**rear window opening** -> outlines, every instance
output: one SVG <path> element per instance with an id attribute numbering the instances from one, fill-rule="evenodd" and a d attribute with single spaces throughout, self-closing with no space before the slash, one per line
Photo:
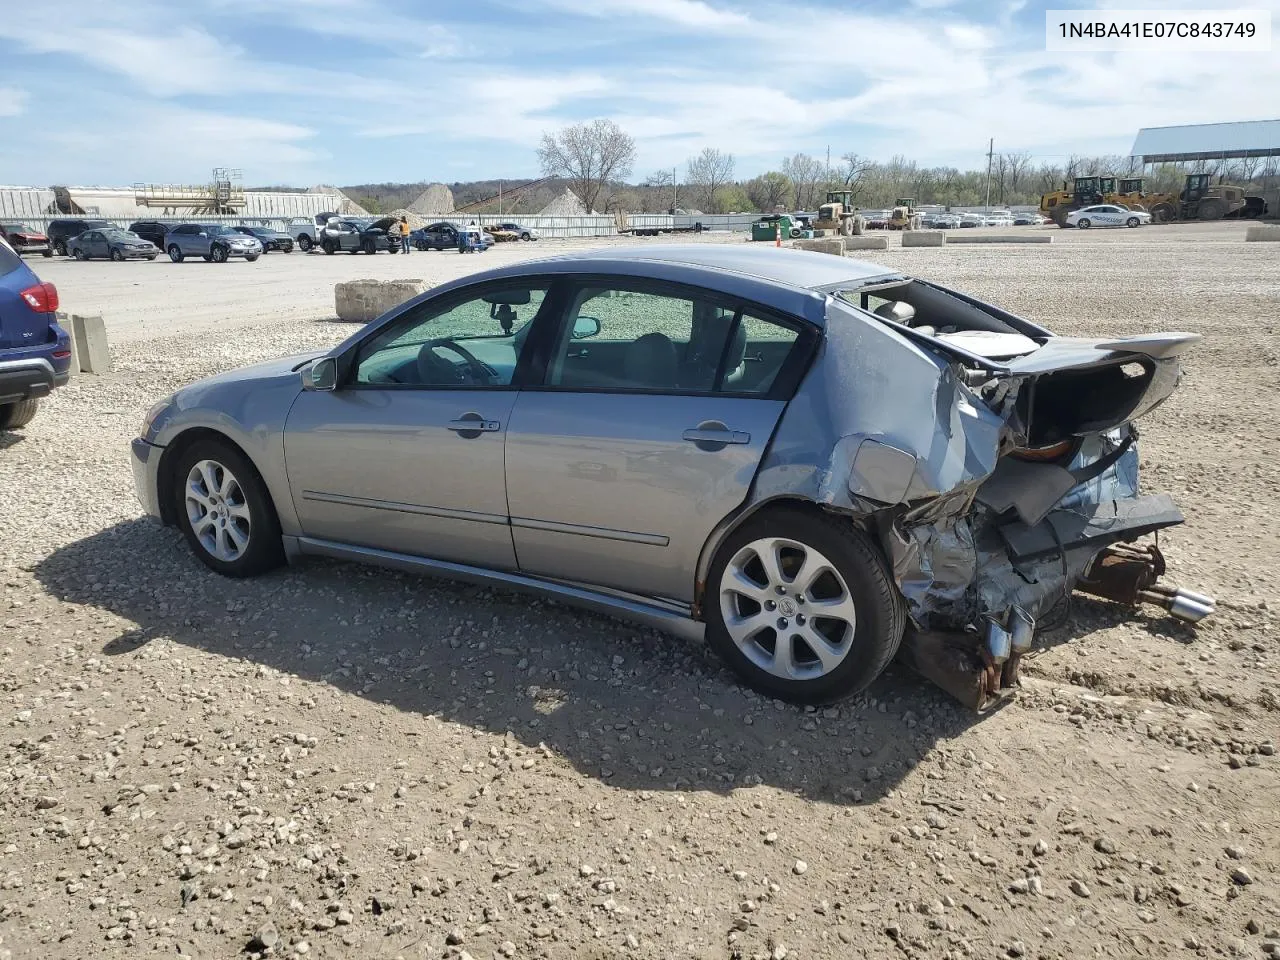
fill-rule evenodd
<path id="1" fill-rule="evenodd" d="M 876 315 L 885 321 L 907 327 L 921 334 L 932 337 L 965 332 L 980 332 L 1025 335 L 1041 344 L 1049 333 L 1033 324 L 993 307 L 980 304 L 952 291 L 914 279 L 887 284 L 833 292 L 838 298 Z"/>
<path id="2" fill-rule="evenodd" d="M 1037 377 L 1024 387 L 1017 400 L 1017 410 L 1021 422 L 1027 425 L 1027 446 L 1034 448 L 1047 446 L 1089 433 L 1104 432 L 1140 415 L 1150 408 L 1148 393 L 1158 365 L 1149 360 L 1076 370 L 1066 370 Z"/>

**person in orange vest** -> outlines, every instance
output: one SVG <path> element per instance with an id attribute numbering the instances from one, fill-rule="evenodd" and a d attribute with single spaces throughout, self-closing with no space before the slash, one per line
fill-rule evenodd
<path id="1" fill-rule="evenodd" d="M 407 254 L 411 251 L 410 238 L 410 231 L 406 217 L 401 217 L 399 222 L 396 226 L 400 237 L 401 248 L 403 253 Z"/>

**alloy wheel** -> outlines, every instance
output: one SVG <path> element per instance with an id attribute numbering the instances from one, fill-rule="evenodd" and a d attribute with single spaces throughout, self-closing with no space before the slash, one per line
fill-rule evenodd
<path id="1" fill-rule="evenodd" d="M 251 531 L 251 514 L 240 482 L 224 465 L 215 460 L 205 459 L 195 463 L 189 471 L 186 481 L 184 500 L 189 523 L 199 543 L 214 558 L 229 563 L 238 560 L 249 547 Z"/>
<path id="2" fill-rule="evenodd" d="M 813 680 L 827 675 L 842 664 L 851 651 L 857 623 L 856 607 L 847 583 L 833 563 L 820 552 L 801 542 L 784 538 L 768 537 L 752 541 L 737 551 L 725 568 L 718 588 L 722 619 L 731 639 L 745 657 L 762 670 L 787 680 Z"/>

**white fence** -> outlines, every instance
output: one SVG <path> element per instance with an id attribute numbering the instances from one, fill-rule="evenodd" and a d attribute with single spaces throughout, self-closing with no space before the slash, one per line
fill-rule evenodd
<path id="1" fill-rule="evenodd" d="M 616 235 L 617 225 L 615 217 L 607 215 L 558 216 L 517 215 L 488 215 L 446 214 L 439 219 L 465 223 L 476 222 L 482 226 L 495 226 L 501 223 L 516 223 L 535 230 L 540 237 L 551 239 L 606 237 Z"/>
<path id="2" fill-rule="evenodd" d="M 702 230 L 746 232 L 761 214 L 717 214 L 680 214 L 676 215 L 658 214 L 627 214 L 626 219 L 626 226 L 633 231 L 666 231 L 695 229 L 699 223 Z"/>
<path id="3" fill-rule="evenodd" d="M 54 202 L 54 191 L 47 189 L 11 186 L 0 186 L 0 217 L 7 219 L 25 219 L 44 215 Z"/>

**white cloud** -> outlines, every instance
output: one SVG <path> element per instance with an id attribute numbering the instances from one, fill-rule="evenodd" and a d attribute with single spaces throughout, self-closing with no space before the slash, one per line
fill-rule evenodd
<path id="1" fill-rule="evenodd" d="M 27 91 L 11 87 L 0 87 L 0 116 L 20 116 L 26 111 L 29 95 Z"/>
<path id="2" fill-rule="evenodd" d="M 562 11 L 595 18 L 632 17 L 651 19 L 682 27 L 698 29 L 744 27 L 752 22 L 749 16 L 734 10 L 714 6 L 701 0 L 542 0 L 542 4 Z"/>

